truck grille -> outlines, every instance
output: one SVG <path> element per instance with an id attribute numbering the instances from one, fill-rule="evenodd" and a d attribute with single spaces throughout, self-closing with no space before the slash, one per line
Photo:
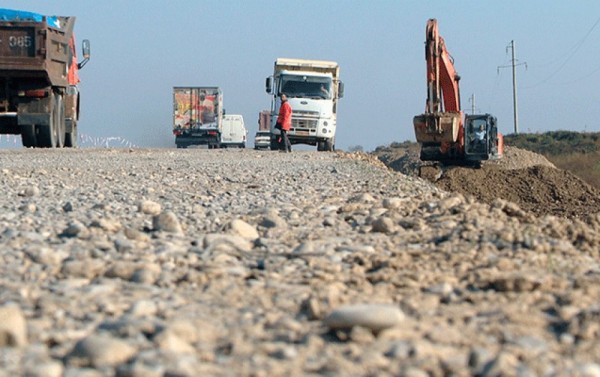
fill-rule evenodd
<path id="1" fill-rule="evenodd" d="M 309 129 L 316 130 L 318 124 L 319 114 L 318 112 L 308 111 L 292 111 L 292 128 L 297 129 L 305 129 L 305 130 Z"/>

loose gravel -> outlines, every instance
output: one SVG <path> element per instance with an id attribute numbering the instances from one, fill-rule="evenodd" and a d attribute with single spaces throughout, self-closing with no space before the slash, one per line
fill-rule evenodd
<path id="1" fill-rule="evenodd" d="M 0 375 L 55 376 L 340 376 L 555 375 L 600 376 L 600 216 L 586 223 L 549 216 L 537 217 L 502 199 L 485 205 L 470 197 L 446 192 L 425 181 L 390 171 L 373 157 L 362 154 L 296 152 L 289 154 L 244 150 L 74 149 L 0 151 L 0 316 Z"/>

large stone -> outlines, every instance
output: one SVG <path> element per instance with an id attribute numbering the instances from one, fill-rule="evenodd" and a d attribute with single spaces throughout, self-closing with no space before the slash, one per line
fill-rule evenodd
<path id="1" fill-rule="evenodd" d="M 259 238 L 259 234 L 255 227 L 242 220 L 238 219 L 233 219 L 228 225 L 230 232 L 241 237 L 245 239 L 251 240 L 255 240 Z"/>
<path id="2" fill-rule="evenodd" d="M 138 207 L 139 211 L 145 214 L 146 214 L 154 216 L 159 215 L 161 212 L 162 208 L 160 204 L 149 200 L 144 200 L 139 203 Z"/>
<path id="3" fill-rule="evenodd" d="M 404 318 L 404 314 L 397 306 L 386 304 L 359 304 L 343 306 L 332 311 L 324 320 L 324 324 L 331 329 L 335 330 L 340 329 L 350 329 L 355 326 L 360 326 L 376 332 L 398 325 Z"/>
<path id="4" fill-rule="evenodd" d="M 27 343 L 27 325 L 26 320 L 19 306 L 15 304 L 7 304 L 7 305 L 0 307 L 0 347 L 24 347 Z"/>
<path id="5" fill-rule="evenodd" d="M 136 349 L 123 340 L 103 334 L 93 334 L 77 342 L 74 348 L 68 355 L 69 362 L 78 366 L 89 366 L 96 367 L 115 366 L 125 362 L 129 359 L 136 353 Z"/>
<path id="6" fill-rule="evenodd" d="M 167 232 L 169 233 L 182 234 L 183 232 L 181 225 L 176 215 L 172 212 L 164 212 L 159 215 L 153 217 L 153 224 L 154 230 Z"/>

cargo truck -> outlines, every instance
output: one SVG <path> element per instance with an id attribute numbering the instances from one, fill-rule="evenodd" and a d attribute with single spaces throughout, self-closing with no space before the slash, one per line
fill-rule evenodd
<path id="1" fill-rule="evenodd" d="M 270 132 L 271 131 L 270 149 L 279 149 L 279 130 L 275 129 L 275 125 L 280 105 L 279 96 L 285 93 L 292 108 L 292 125 L 288 134 L 291 144 L 301 144 L 316 145 L 318 151 L 333 151 L 335 147 L 335 140 L 337 121 L 337 110 L 338 100 L 343 97 L 344 87 L 339 77 L 339 67 L 338 63 L 331 61 L 278 58 L 275 62 L 273 75 L 266 79 L 266 92 L 272 95 Z"/>
<path id="2" fill-rule="evenodd" d="M 271 110 L 264 110 L 259 113 L 258 122 L 258 130 L 255 135 L 254 144 L 254 148 L 258 150 L 261 149 L 270 149 L 271 139 L 270 125 L 271 119 Z"/>
<path id="3" fill-rule="evenodd" d="M 88 40 L 83 41 L 83 60 L 78 63 L 77 58 L 74 33 L 75 17 L 47 16 L 31 12 L 5 9 L 0 8 L 0 134 L 20 134 L 24 147 L 76 147 L 80 107 L 79 80 L 78 71 L 88 62 L 90 55 L 90 45 Z"/>
<path id="4" fill-rule="evenodd" d="M 206 145 L 209 149 L 218 148 L 220 147 L 222 135 L 222 123 L 224 112 L 222 107 L 223 97 L 221 90 L 217 87 L 173 87 L 173 131 L 177 148 L 186 148 L 193 145 Z"/>

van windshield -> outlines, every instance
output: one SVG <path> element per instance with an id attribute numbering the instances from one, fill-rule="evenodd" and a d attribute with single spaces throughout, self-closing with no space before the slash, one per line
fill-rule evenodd
<path id="1" fill-rule="evenodd" d="M 298 75 L 282 75 L 280 80 L 279 91 L 281 94 L 285 94 L 291 98 L 296 97 L 320 99 L 331 99 L 332 97 L 331 91 L 332 81 L 330 77 Z"/>

